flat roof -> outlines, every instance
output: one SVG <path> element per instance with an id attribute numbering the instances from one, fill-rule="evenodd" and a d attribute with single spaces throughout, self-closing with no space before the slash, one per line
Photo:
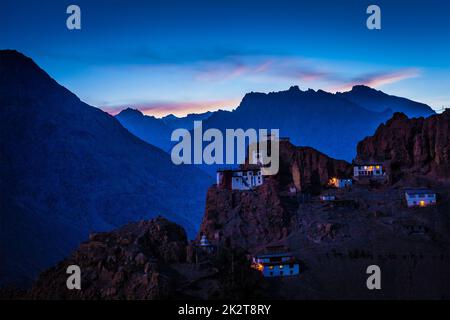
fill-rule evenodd
<path id="1" fill-rule="evenodd" d="M 292 264 L 294 265 L 298 265 L 299 263 L 298 261 L 294 259 L 293 261 L 273 262 L 265 262 L 261 263 L 262 265 L 267 266 L 273 266 L 284 265 L 288 265 Z"/>
<path id="2" fill-rule="evenodd" d="M 405 189 L 405 193 L 408 194 L 420 194 L 418 195 L 427 194 L 435 194 L 435 192 L 433 190 L 429 189 Z"/>
<path id="3" fill-rule="evenodd" d="M 256 255 L 255 258 L 263 259 L 264 258 L 282 257 L 293 257 L 292 253 L 288 252 L 283 252 L 285 253 L 270 253 L 266 254 Z"/>

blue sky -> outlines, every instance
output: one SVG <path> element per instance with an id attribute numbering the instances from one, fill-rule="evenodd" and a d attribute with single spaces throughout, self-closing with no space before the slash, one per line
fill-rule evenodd
<path id="1" fill-rule="evenodd" d="M 366 84 L 392 94 L 403 96 L 429 104 L 438 111 L 442 106 L 450 107 L 450 1 L 442 0 L 421 1 L 411 0 L 370 1 L 360 0 L 270 1 L 260 0 L 194 1 L 162 0 L 158 1 L 116 0 L 27 1 L 23 0 L 2 0 L 0 4 L 0 47 L 18 50 L 31 57 L 53 77 L 88 103 L 112 113 L 129 106 L 138 108 L 149 114 L 160 116 L 170 113 L 181 115 L 188 113 L 236 107 L 245 93 L 252 91 L 279 91 L 298 84 L 302 89 L 310 88 L 331 91 L 345 91 L 355 84 Z M 66 28 L 66 9 L 72 3 L 81 7 L 82 30 L 71 31 Z M 366 29 L 366 9 L 372 3 L 381 7 L 382 30 L 371 30 Z"/>

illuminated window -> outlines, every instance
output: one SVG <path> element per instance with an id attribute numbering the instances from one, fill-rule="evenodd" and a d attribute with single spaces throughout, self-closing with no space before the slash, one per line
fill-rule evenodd
<path id="1" fill-rule="evenodd" d="M 424 207 L 425 205 L 425 201 L 421 200 L 419 203 L 421 207 Z"/>
<path id="2" fill-rule="evenodd" d="M 285 266 L 281 265 L 279 267 L 280 269 L 284 269 L 282 268 Z"/>
<path id="3" fill-rule="evenodd" d="M 269 266 L 269 269 L 272 270 L 273 270 L 274 267 L 273 266 Z"/>

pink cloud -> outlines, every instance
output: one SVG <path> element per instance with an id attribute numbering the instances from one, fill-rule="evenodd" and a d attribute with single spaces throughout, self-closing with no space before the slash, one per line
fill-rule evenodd
<path id="1" fill-rule="evenodd" d="M 217 81 L 232 80 L 237 78 L 241 76 L 252 75 L 267 72 L 273 64 L 273 60 L 266 60 L 256 63 L 248 63 L 240 61 L 236 61 L 219 63 L 212 63 L 202 67 L 199 71 L 195 79 L 202 81 Z"/>
<path id="2" fill-rule="evenodd" d="M 409 69 L 405 69 L 392 72 L 381 73 L 373 74 L 369 74 L 357 77 L 349 81 L 334 87 L 333 87 L 328 90 L 335 91 L 347 91 L 351 89 L 355 85 L 365 85 L 371 87 L 377 87 L 407 79 L 416 77 L 420 75 L 420 70 L 415 68 L 411 68 Z"/>

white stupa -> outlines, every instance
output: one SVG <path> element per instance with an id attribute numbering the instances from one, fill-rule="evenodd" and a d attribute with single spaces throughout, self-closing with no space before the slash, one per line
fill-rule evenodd
<path id="1" fill-rule="evenodd" d="M 207 235 L 202 235 L 200 242 L 200 246 L 204 247 L 208 247 L 211 246 L 211 245 L 208 240 L 206 236 Z"/>

